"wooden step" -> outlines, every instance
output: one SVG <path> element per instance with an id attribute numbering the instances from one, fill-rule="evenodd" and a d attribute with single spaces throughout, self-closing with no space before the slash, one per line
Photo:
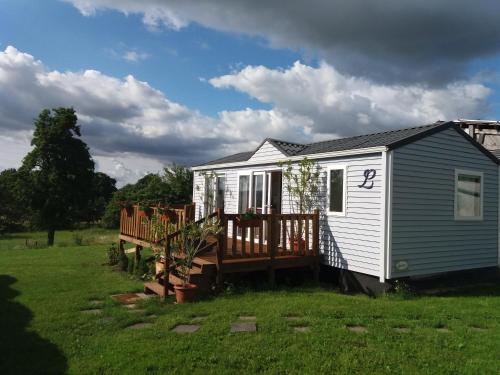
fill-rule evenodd
<path id="1" fill-rule="evenodd" d="M 151 281 L 153 282 L 148 282 L 144 283 L 144 290 L 146 294 L 151 293 L 153 293 L 163 297 L 165 296 L 164 291 L 164 286 L 158 282 Z M 171 289 L 170 285 L 168 289 L 167 288 L 168 295 L 173 295 L 176 293 Z"/>

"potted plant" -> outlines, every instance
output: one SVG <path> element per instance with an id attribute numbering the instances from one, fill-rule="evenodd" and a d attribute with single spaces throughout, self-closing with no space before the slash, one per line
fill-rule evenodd
<path id="1" fill-rule="evenodd" d="M 139 216 L 143 217 L 145 216 L 149 218 L 153 215 L 154 211 L 153 207 L 150 206 L 152 205 L 148 202 L 141 202 L 140 206 L 139 207 L 141 211 L 139 215 Z"/>
<path id="2" fill-rule="evenodd" d="M 198 224 L 194 222 L 186 223 L 179 231 L 179 240 L 173 247 L 171 254 L 172 260 L 179 277 L 183 281 L 178 285 L 174 285 L 174 289 L 176 294 L 176 299 L 179 304 L 193 301 L 196 295 L 197 285 L 190 283 L 191 272 L 193 261 L 207 241 L 209 237 L 218 235 L 223 229 L 218 220 L 205 219 L 202 223 Z"/>
<path id="3" fill-rule="evenodd" d="M 164 254 L 160 252 L 156 252 L 154 257 L 155 259 L 155 275 L 157 276 L 163 274 L 165 270 L 166 260 L 166 258 Z"/>
<path id="4" fill-rule="evenodd" d="M 262 220 L 260 214 L 255 213 L 252 209 L 248 209 L 244 214 L 239 214 L 235 219 L 236 225 L 240 227 L 259 227 Z"/>
<path id="5" fill-rule="evenodd" d="M 305 158 L 300 160 L 295 169 L 291 161 L 282 162 L 278 164 L 283 168 L 283 178 L 285 190 L 287 191 L 289 200 L 289 206 L 293 214 L 306 214 L 311 213 L 314 208 L 318 206 L 319 193 L 318 195 L 321 179 L 321 167 L 316 163 L 309 159 Z M 293 230 L 293 237 L 292 239 L 291 228 L 287 227 L 288 236 L 291 250 L 297 252 L 301 249 L 305 249 L 305 242 L 304 235 L 305 229 L 301 220 L 295 220 Z"/>
<path id="6" fill-rule="evenodd" d="M 121 208 L 126 210 L 127 216 L 132 216 L 134 208 L 133 205 L 133 203 L 129 201 L 123 201 L 125 202 L 121 202 L 120 207 L 121 205 Z"/>

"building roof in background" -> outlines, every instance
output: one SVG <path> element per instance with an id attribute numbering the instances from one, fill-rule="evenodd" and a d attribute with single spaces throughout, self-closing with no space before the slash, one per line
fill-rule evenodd
<path id="1" fill-rule="evenodd" d="M 208 162 L 202 165 L 211 165 L 229 163 L 241 162 L 249 160 L 252 156 L 266 141 L 272 144 L 286 156 L 305 156 L 323 153 L 343 151 L 385 146 L 389 149 L 393 149 L 439 131 L 443 130 L 450 127 L 454 128 L 469 139 L 478 149 L 497 162 L 497 157 L 462 131 L 457 125 L 452 122 L 437 121 L 436 123 L 415 127 L 351 137 L 311 143 L 305 144 L 299 144 L 268 138 L 263 141 L 256 150 L 232 155 L 219 159 Z"/>

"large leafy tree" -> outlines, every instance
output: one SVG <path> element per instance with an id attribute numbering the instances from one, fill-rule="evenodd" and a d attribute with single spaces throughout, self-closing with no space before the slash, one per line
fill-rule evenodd
<path id="1" fill-rule="evenodd" d="M 93 177 L 92 184 L 92 193 L 89 202 L 84 208 L 81 214 L 81 220 L 88 222 L 96 222 L 102 218 L 104 214 L 107 205 L 112 198 L 114 193 L 117 191 L 115 179 L 102 172 L 96 172 Z"/>
<path id="2" fill-rule="evenodd" d="M 58 108 L 51 110 L 43 110 L 36 121 L 34 135 L 31 143 L 34 148 L 23 160 L 22 171 L 30 176 L 29 198 L 30 206 L 38 218 L 40 225 L 47 229 L 48 237 L 48 246 L 53 245 L 55 230 L 68 225 L 78 220 L 84 207 L 92 197 L 94 169 L 94 163 L 90 155 L 88 147 L 81 139 L 80 126 L 77 125 L 77 117 L 73 108 Z"/>
<path id="3" fill-rule="evenodd" d="M 116 228 L 119 224 L 119 217 L 120 203 L 125 202 L 139 202 L 155 204 L 187 204 L 192 202 L 192 195 L 193 177 L 192 173 L 188 168 L 180 166 L 172 166 L 164 169 L 164 174 L 148 174 L 133 184 L 126 185 L 114 193 L 112 200 L 108 204 L 102 221 L 104 225 L 109 228 Z"/>
<path id="4" fill-rule="evenodd" d="M 23 177 L 20 173 L 14 169 L 6 169 L 0 173 L 0 233 L 22 229 L 26 220 L 30 217 L 30 211 L 25 202 L 22 195 Z"/>

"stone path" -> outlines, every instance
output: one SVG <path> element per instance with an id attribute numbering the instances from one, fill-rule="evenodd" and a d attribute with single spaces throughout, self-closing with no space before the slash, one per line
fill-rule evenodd
<path id="1" fill-rule="evenodd" d="M 367 331 L 366 327 L 358 325 L 349 325 L 345 327 L 352 332 L 359 333 L 363 333 L 367 332 Z"/>
<path id="2" fill-rule="evenodd" d="M 296 326 L 295 328 L 294 326 L 294 331 L 298 332 L 302 332 L 303 333 L 308 332 L 310 331 L 310 327 L 306 326 Z"/>
<path id="3" fill-rule="evenodd" d="M 285 316 L 284 319 L 288 321 L 297 321 L 301 319 L 300 317 L 296 316 Z"/>
<path id="4" fill-rule="evenodd" d="M 134 304 L 138 301 L 156 297 L 154 296 L 156 295 L 150 295 L 143 293 L 123 293 L 121 294 L 110 295 L 112 299 L 121 303 L 125 305 L 129 305 Z"/>
<path id="5" fill-rule="evenodd" d="M 449 328 L 445 327 L 438 327 L 437 326 L 436 331 L 443 333 L 448 333 L 450 332 Z"/>
<path id="6" fill-rule="evenodd" d="M 147 328 L 152 326 L 154 324 L 147 322 L 140 322 L 126 327 L 125 329 L 134 329 L 132 330 L 138 329 Z"/>
<path id="7" fill-rule="evenodd" d="M 406 327 L 394 327 L 394 330 L 400 333 L 408 333 L 412 330 L 410 328 Z"/>
<path id="8" fill-rule="evenodd" d="M 200 325 L 188 324 L 179 324 L 172 329 L 172 332 L 181 333 L 193 333 L 197 332 L 200 328 Z"/>
<path id="9" fill-rule="evenodd" d="M 85 314 L 93 315 L 97 315 L 102 313 L 102 309 L 89 309 L 85 310 L 80 311 Z"/>
<path id="10" fill-rule="evenodd" d="M 257 329 L 255 321 L 251 323 L 235 323 L 231 324 L 231 327 L 230 332 L 256 332 Z"/>
<path id="11" fill-rule="evenodd" d="M 239 316 L 239 320 L 244 321 L 256 321 L 256 316 Z"/>

